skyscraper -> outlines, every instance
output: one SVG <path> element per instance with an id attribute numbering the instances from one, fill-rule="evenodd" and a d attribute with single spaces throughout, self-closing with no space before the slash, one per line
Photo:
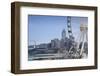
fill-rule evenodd
<path id="1" fill-rule="evenodd" d="M 64 28 L 62 31 L 62 39 L 65 39 L 66 37 L 66 30 Z"/>

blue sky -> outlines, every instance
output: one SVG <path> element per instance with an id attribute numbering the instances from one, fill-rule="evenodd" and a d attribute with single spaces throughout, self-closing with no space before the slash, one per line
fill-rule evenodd
<path id="1" fill-rule="evenodd" d="M 29 15 L 28 18 L 28 44 L 30 45 L 34 44 L 34 41 L 36 41 L 36 44 L 44 43 L 48 43 L 49 42 L 53 39 L 56 38 L 61 39 L 61 33 L 63 29 L 65 29 L 68 37 L 67 28 L 67 16 L 50 16 L 36 15 Z M 77 17 L 71 16 L 71 22 L 72 30 L 73 34 L 75 37 L 76 38 L 80 31 L 80 24 L 86 24 L 87 26 L 88 22 L 88 18 L 86 17 Z"/>

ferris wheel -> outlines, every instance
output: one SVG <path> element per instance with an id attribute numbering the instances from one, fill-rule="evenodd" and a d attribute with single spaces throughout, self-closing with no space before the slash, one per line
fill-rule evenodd
<path id="1" fill-rule="evenodd" d="M 32 44 L 33 48 L 36 48 L 36 41 L 34 40 L 30 40 L 30 41 Z"/>
<path id="2" fill-rule="evenodd" d="M 87 25 L 81 24 L 80 25 L 80 33 L 78 37 L 79 39 L 77 41 L 77 45 L 75 42 L 72 30 L 71 21 L 72 23 L 71 18 L 71 16 L 68 16 L 67 19 L 67 26 L 69 39 L 71 39 L 72 44 L 69 50 L 68 51 L 68 52 L 65 53 L 68 53 L 69 51 L 69 55 L 69 56 L 78 57 L 79 58 L 80 57 L 84 57 L 83 54 L 84 56 L 84 52 L 85 48 L 84 50 L 85 42 L 89 41 L 88 40 L 87 29 L 88 31 Z M 74 48 L 74 52 L 73 50 Z M 81 46 L 81 47 L 80 48 L 80 46 Z"/>

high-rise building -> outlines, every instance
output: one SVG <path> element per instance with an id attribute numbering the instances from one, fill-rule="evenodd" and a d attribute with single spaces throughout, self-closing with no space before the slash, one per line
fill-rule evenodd
<path id="1" fill-rule="evenodd" d="M 64 28 L 62 31 L 62 39 L 65 39 L 66 37 L 66 30 Z"/>
<path id="2" fill-rule="evenodd" d="M 48 45 L 44 43 L 39 45 L 38 44 L 39 48 L 43 48 L 47 49 L 48 47 L 46 46 Z"/>
<path id="3" fill-rule="evenodd" d="M 55 49 L 60 48 L 60 40 L 58 39 L 54 39 L 52 40 L 51 41 L 51 48 L 57 48 Z"/>

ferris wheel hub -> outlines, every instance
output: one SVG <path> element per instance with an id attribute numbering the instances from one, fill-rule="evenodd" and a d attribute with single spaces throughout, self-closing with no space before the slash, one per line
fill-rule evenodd
<path id="1" fill-rule="evenodd" d="M 80 27 L 80 31 L 87 31 L 88 29 L 87 25 L 85 25 L 81 24 Z"/>

